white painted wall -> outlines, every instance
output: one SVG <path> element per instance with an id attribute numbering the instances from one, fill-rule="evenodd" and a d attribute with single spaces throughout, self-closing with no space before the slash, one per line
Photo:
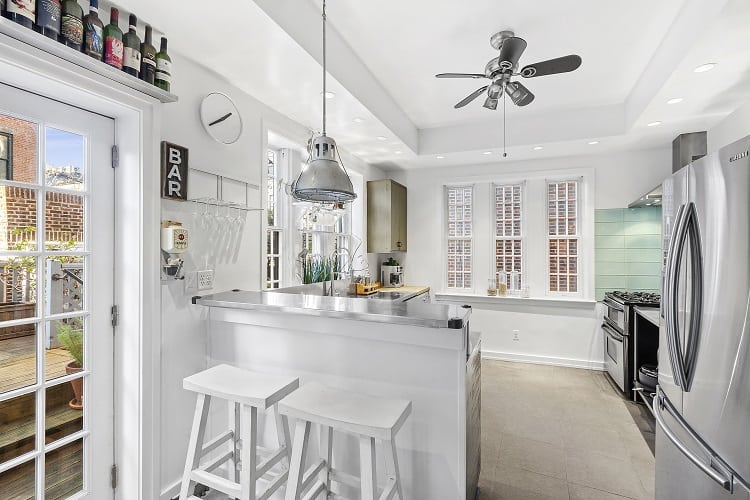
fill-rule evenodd
<path id="1" fill-rule="evenodd" d="M 591 170 L 594 178 L 593 204 L 586 215 L 593 221 L 593 209 L 625 207 L 632 201 L 658 184 L 671 173 L 671 147 L 657 150 L 629 152 L 600 155 L 505 163 L 483 166 L 418 170 L 398 173 L 392 177 L 408 187 L 408 227 L 409 251 L 402 256 L 408 283 L 430 285 L 435 292 L 442 292 L 444 267 L 442 252 L 444 232 L 442 225 L 443 202 L 442 185 L 458 180 L 515 177 L 525 174 L 539 175 L 550 172 Z M 472 304 L 475 311 L 472 321 L 472 329 L 483 333 L 484 356 L 574 366 L 600 368 L 603 360 L 598 315 L 594 302 L 560 303 L 519 299 L 498 300 L 489 305 L 486 299 L 467 297 L 444 299 Z M 490 231 L 489 213 L 475 213 L 475 233 L 479 240 L 489 241 L 485 233 Z M 478 294 L 487 276 L 475 275 Z M 589 256 L 590 279 L 593 280 L 594 256 L 590 251 Z M 527 266 L 546 266 L 545 262 L 527 262 Z M 514 330 L 519 330 L 519 340 L 514 340 Z"/>
<path id="2" fill-rule="evenodd" d="M 268 129 L 304 144 L 308 136 L 308 130 L 227 83 L 224 79 L 179 54 L 179 46 L 171 51 L 174 65 L 173 90 L 180 96 L 180 102 L 163 106 L 161 134 L 162 139 L 190 148 L 190 167 L 212 172 L 262 187 Z M 205 311 L 190 303 L 190 298 L 198 292 L 185 290 L 184 283 L 162 285 L 161 296 L 162 317 L 161 332 L 161 426 L 159 435 L 161 452 L 160 479 L 162 499 L 176 495 L 175 485 L 181 477 L 194 404 L 194 396 L 182 389 L 182 379 L 207 367 L 207 345 Z M 215 266 L 215 290 L 241 289 L 259 290 L 265 268 L 262 260 L 263 230 L 263 212 L 252 212 L 247 215 L 241 234 L 236 239 L 219 240 L 220 231 L 203 231 L 196 226 L 193 204 L 162 200 L 162 219 L 178 220 L 191 230 L 191 249 L 185 256 L 187 272 L 205 267 L 206 255 L 212 254 L 207 261 L 210 267 Z M 215 142 L 205 133 L 199 120 L 199 105 L 204 96 L 213 91 L 223 92 L 234 99 L 242 113 L 244 132 L 236 144 L 228 146 Z M 347 167 L 365 179 L 383 178 L 384 174 L 342 151 Z M 193 175 L 190 191 L 195 194 L 209 193 L 214 189 L 211 176 Z M 251 189 L 251 203 L 259 206 L 265 192 L 261 189 Z M 356 222 L 362 227 L 364 220 Z"/>
<path id="3" fill-rule="evenodd" d="M 708 151 L 713 152 L 731 143 L 750 135 L 750 102 L 747 102 L 745 105 L 739 108 L 710 130 L 708 132 Z"/>

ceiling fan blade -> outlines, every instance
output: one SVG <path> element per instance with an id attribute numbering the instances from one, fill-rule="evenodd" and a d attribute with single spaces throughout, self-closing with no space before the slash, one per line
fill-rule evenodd
<path id="1" fill-rule="evenodd" d="M 500 49 L 499 59 L 501 67 L 504 69 L 511 69 L 516 66 L 527 46 L 527 42 L 523 39 L 519 37 L 511 37 L 504 40 Z"/>
<path id="2" fill-rule="evenodd" d="M 435 74 L 436 78 L 471 78 L 473 79 L 486 78 L 486 75 L 482 74 L 455 73 L 442 73 L 436 75 Z"/>
<path id="3" fill-rule="evenodd" d="M 478 89 L 458 103 L 453 108 L 458 109 L 465 106 L 474 100 L 480 95 L 486 91 L 489 85 L 487 85 Z"/>
<path id="4" fill-rule="evenodd" d="M 582 63 L 581 57 L 577 55 L 569 55 L 525 66 L 520 73 L 523 77 L 528 78 L 551 75 L 554 74 L 565 73 L 574 71 L 580 67 Z"/>
<path id="5" fill-rule="evenodd" d="M 535 99 L 535 95 L 519 82 L 511 82 L 507 84 L 506 91 L 511 100 L 518 106 L 522 107 L 528 105 Z"/>

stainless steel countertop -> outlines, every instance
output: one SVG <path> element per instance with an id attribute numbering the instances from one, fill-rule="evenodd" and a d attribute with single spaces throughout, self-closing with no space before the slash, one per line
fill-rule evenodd
<path id="1" fill-rule="evenodd" d="M 472 310 L 458 305 L 427 303 L 419 301 L 406 302 L 389 300 L 382 300 L 345 296 L 326 296 L 303 293 L 275 292 L 229 291 L 203 296 L 193 296 L 193 303 L 202 306 L 288 313 L 293 314 L 415 326 L 431 328 L 460 329 L 467 323 Z"/>
<path id="2" fill-rule="evenodd" d="M 640 315 L 658 327 L 660 324 L 660 309 L 651 307 L 635 307 L 636 313 Z"/>

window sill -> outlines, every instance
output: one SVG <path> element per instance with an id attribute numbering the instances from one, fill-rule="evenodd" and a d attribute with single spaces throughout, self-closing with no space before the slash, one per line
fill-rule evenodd
<path id="1" fill-rule="evenodd" d="M 573 298 L 535 297 L 528 298 L 514 297 L 510 296 L 502 297 L 463 293 L 436 293 L 434 296 L 437 301 L 464 302 L 479 308 L 486 308 L 488 306 L 541 307 L 572 308 L 581 309 L 593 309 L 597 301 L 593 299 Z"/>

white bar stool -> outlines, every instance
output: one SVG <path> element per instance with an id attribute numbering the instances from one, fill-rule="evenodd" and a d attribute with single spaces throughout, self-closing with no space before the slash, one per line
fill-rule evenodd
<path id="1" fill-rule="evenodd" d="M 397 493 L 399 500 L 404 500 L 395 445 L 395 436 L 411 412 L 411 402 L 404 400 L 389 400 L 333 389 L 314 382 L 305 385 L 280 402 L 279 406 L 280 414 L 298 419 L 296 427 L 285 500 L 315 499 L 324 492 L 327 498 L 343 498 L 331 492 L 331 483 L 335 482 L 361 489 L 361 500 L 391 500 Z M 360 447 L 360 478 L 355 477 L 332 468 L 333 430 L 358 435 Z M 305 471 L 304 459 L 307 452 L 312 422 L 320 426 L 320 459 Z M 385 456 L 387 483 L 379 493 L 377 481 L 375 439 L 382 442 Z M 319 481 L 315 481 L 316 476 L 320 476 Z"/>
<path id="2" fill-rule="evenodd" d="M 192 481 L 196 482 L 240 500 L 266 500 L 287 480 L 289 460 L 289 430 L 287 418 L 279 413 L 277 403 L 299 387 L 299 378 L 257 373 L 225 365 L 220 365 L 183 379 L 183 388 L 198 393 L 195 411 L 179 498 L 185 500 L 198 497 L 187 495 Z M 234 415 L 234 429 L 227 430 L 205 444 L 204 439 L 211 398 L 227 400 Z M 277 450 L 264 450 L 258 444 L 258 408 L 265 410 L 274 406 L 279 446 Z M 231 459 L 234 466 L 234 479 L 230 480 L 211 472 Z M 201 458 L 215 450 L 225 443 L 232 443 L 232 449 L 201 465 Z M 257 482 L 261 477 L 270 483 L 261 494 L 257 494 Z M 276 476 L 268 471 L 281 461 L 282 472 Z"/>

